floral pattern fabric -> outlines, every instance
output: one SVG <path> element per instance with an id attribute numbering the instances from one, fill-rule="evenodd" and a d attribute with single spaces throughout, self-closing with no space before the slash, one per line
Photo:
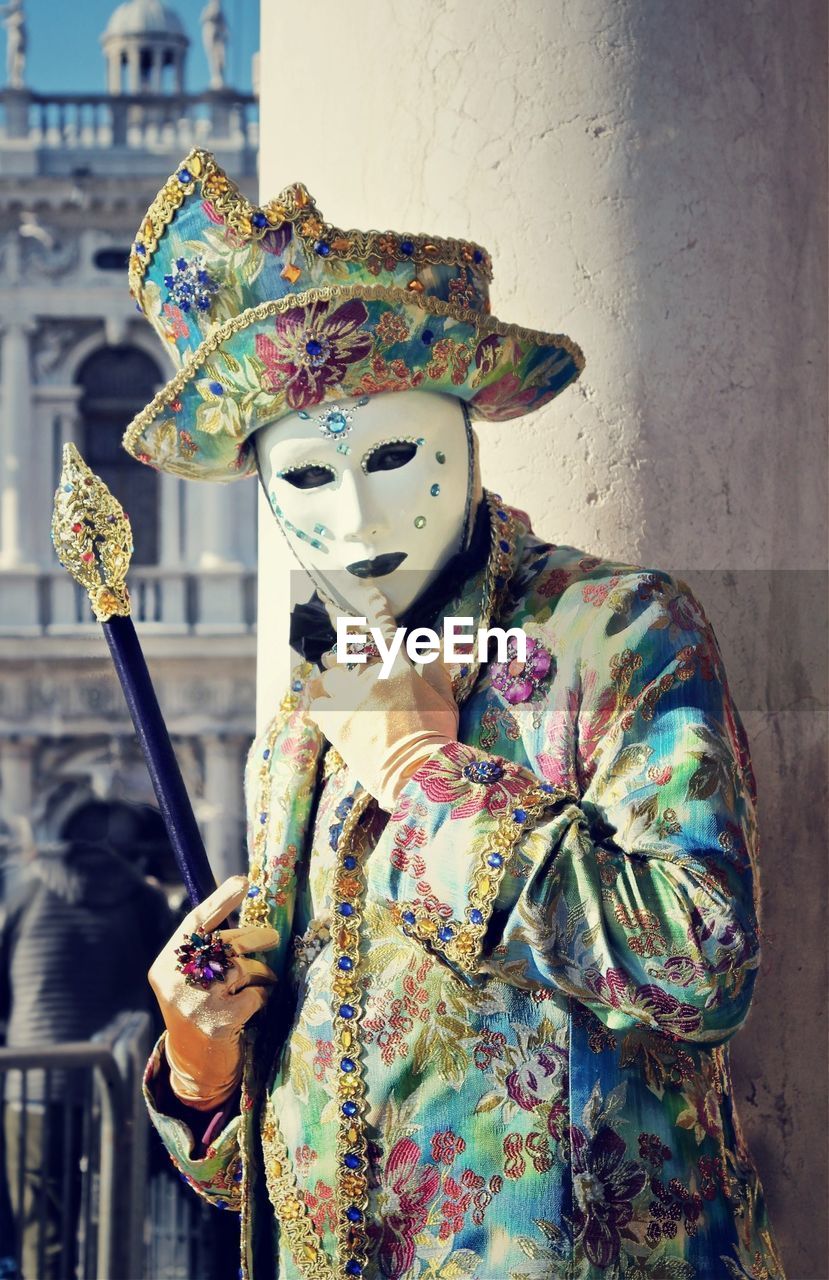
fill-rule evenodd
<path id="1" fill-rule="evenodd" d="M 280 932 L 281 1016 L 273 996 L 263 1025 L 287 1019 L 264 1063 L 259 1031 L 242 1108 L 202 1159 L 194 1159 L 187 1127 L 153 1108 L 151 1063 L 147 1093 L 154 1121 L 176 1162 L 201 1195 L 244 1213 L 243 1274 L 266 1280 L 254 1239 L 268 1234 L 280 1279 L 357 1274 L 389 1280 L 784 1280 L 759 1178 L 740 1129 L 729 1068 L 728 1042 L 748 1015 L 759 962 L 756 799 L 748 747 L 712 629 L 688 587 L 664 573 L 617 564 L 540 542 L 519 522 L 499 626 L 524 626 L 538 655 L 520 699 L 509 699 L 484 663 L 461 707 L 459 742 L 437 750 L 405 786 L 392 815 L 368 803 L 360 823 L 366 850 L 359 977 L 363 1006 L 357 1030 L 366 1095 L 367 1261 L 362 1272 L 347 1269 L 337 1248 L 343 1180 L 337 1143 L 338 1071 L 335 1024 L 337 903 L 333 891 L 340 836 L 363 789 L 347 767 L 320 772 L 324 741 L 303 714 L 303 676 L 278 717 L 251 749 L 247 778 L 253 856 L 251 918 L 269 919 Z M 260 1118 L 266 1104 L 279 1125 L 296 1199 L 277 1213 L 267 1196 Z M 449 611 L 475 614 L 478 581 Z M 240 1149 L 249 1172 L 239 1178 Z"/>

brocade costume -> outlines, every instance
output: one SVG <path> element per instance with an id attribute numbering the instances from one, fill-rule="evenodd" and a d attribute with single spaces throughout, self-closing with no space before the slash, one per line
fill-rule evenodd
<path id="1" fill-rule="evenodd" d="M 756 794 L 745 733 L 732 702 L 714 633 L 689 588 L 662 572 L 619 564 L 541 542 L 515 513 L 487 494 L 493 526 L 490 556 L 443 612 L 485 625 L 521 626 L 530 638 L 526 664 L 470 661 L 452 669 L 461 710 L 459 740 L 437 750 L 406 784 L 391 815 L 383 813 L 303 712 L 309 665 L 300 667 L 279 712 L 251 749 L 246 777 L 252 885 L 242 920 L 269 922 L 281 933 L 280 947 L 265 957 L 281 981 L 250 1033 L 239 1112 L 200 1154 L 185 1123 L 155 1109 L 160 1049 L 148 1069 L 147 1098 L 155 1125 L 186 1180 L 208 1201 L 242 1213 L 242 1276 L 260 1280 L 360 1276 L 407 1280 L 542 1280 L 553 1277 L 641 1280 L 780 1279 L 784 1276 L 758 1179 L 735 1112 L 727 1042 L 747 1017 L 759 963 Z"/>

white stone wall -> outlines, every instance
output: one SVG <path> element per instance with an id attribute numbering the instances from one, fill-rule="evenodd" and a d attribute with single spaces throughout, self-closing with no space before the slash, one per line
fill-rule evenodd
<path id="1" fill-rule="evenodd" d="M 792 1276 L 824 1274 L 823 1241 L 813 1227 L 826 1216 L 825 1145 L 811 1137 L 826 1068 L 812 1032 L 822 1007 L 821 978 L 825 873 L 825 620 L 826 576 L 825 277 L 824 6 L 817 0 L 747 0 L 738 6 L 699 0 L 666 6 L 623 0 L 509 0 L 364 0 L 358 7 L 316 0 L 312 35 L 302 7 L 264 4 L 262 56 L 262 198 L 300 178 L 338 225 L 416 230 L 477 238 L 494 256 L 493 310 L 503 320 L 568 332 L 584 346 L 588 364 L 579 386 L 524 422 L 480 427 L 484 482 L 532 513 L 536 530 L 554 541 L 678 572 L 694 585 L 715 626 L 752 743 L 761 801 L 766 949 L 753 1015 L 734 1047 L 738 1103 Z M 270 715 L 288 668 L 285 610 L 288 562 L 268 511 L 262 508 L 259 713 Z"/>

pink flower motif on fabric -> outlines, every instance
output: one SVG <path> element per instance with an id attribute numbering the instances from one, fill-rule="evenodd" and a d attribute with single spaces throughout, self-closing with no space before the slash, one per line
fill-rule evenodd
<path id="1" fill-rule="evenodd" d="M 465 766 L 478 760 L 479 756 L 467 746 L 456 742 L 447 744 L 418 770 L 417 779 L 422 790 L 429 800 L 451 804 L 450 820 L 461 820 L 486 811 L 495 818 L 515 808 L 515 803 L 527 789 L 527 783 L 508 769 L 496 780 L 485 786 L 471 784 L 463 772 Z"/>
<path id="2" fill-rule="evenodd" d="M 365 305 L 359 300 L 352 299 L 330 312 L 330 302 L 320 301 L 308 308 L 294 307 L 275 318 L 275 338 L 260 333 L 255 338 L 255 352 L 264 365 L 267 390 L 274 392 L 284 391 L 289 405 L 295 410 L 320 402 L 327 387 L 342 384 L 349 366 L 364 359 L 372 349 L 373 337 L 359 328 L 369 318 Z"/>
<path id="3" fill-rule="evenodd" d="M 508 662 L 492 662 L 489 669 L 492 686 L 501 692 L 509 704 L 515 704 L 529 700 L 535 690 L 548 675 L 552 664 L 552 656 L 548 650 L 538 642 L 528 637 L 527 641 L 526 660 L 522 662 L 517 658 L 517 644 L 514 637 L 509 637 L 507 644 Z"/>
<path id="4" fill-rule="evenodd" d="M 412 1138 L 406 1137 L 399 1140 L 389 1153 L 383 1173 L 380 1191 L 381 1216 L 381 1234 L 379 1248 L 380 1272 L 390 1280 L 398 1280 L 408 1274 L 415 1259 L 415 1237 L 426 1225 L 429 1208 L 439 1192 L 441 1179 L 439 1171 L 434 1165 L 421 1165 L 421 1151 Z"/>

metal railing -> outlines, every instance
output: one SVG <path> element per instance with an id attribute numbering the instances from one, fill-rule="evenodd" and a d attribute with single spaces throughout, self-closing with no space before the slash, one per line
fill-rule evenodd
<path id="1" fill-rule="evenodd" d="M 5 1100 L 0 1158 L 7 1175 L 11 1222 L 3 1211 L 3 1181 L 0 1177 L 0 1266 L 2 1274 L 31 1280 L 221 1280 L 237 1273 L 239 1244 L 237 1215 L 217 1213 L 200 1200 L 176 1175 L 150 1126 L 140 1086 L 150 1047 L 150 1019 L 145 1012 L 125 1012 L 92 1041 L 19 1050 L 0 1047 L 0 1094 Z"/>
<path id="2" fill-rule="evenodd" d="M 95 1041 L 44 1046 L 28 1049 L 0 1048 L 0 1077 L 5 1078 L 4 1129 L 8 1189 L 15 1225 L 14 1254 L 19 1272 L 31 1280 L 49 1276 L 61 1280 L 103 1280 L 140 1275 L 135 1260 L 142 1258 L 147 1122 L 139 1112 L 141 1072 L 149 1050 L 149 1016 L 143 1013 L 124 1014 Z"/>

